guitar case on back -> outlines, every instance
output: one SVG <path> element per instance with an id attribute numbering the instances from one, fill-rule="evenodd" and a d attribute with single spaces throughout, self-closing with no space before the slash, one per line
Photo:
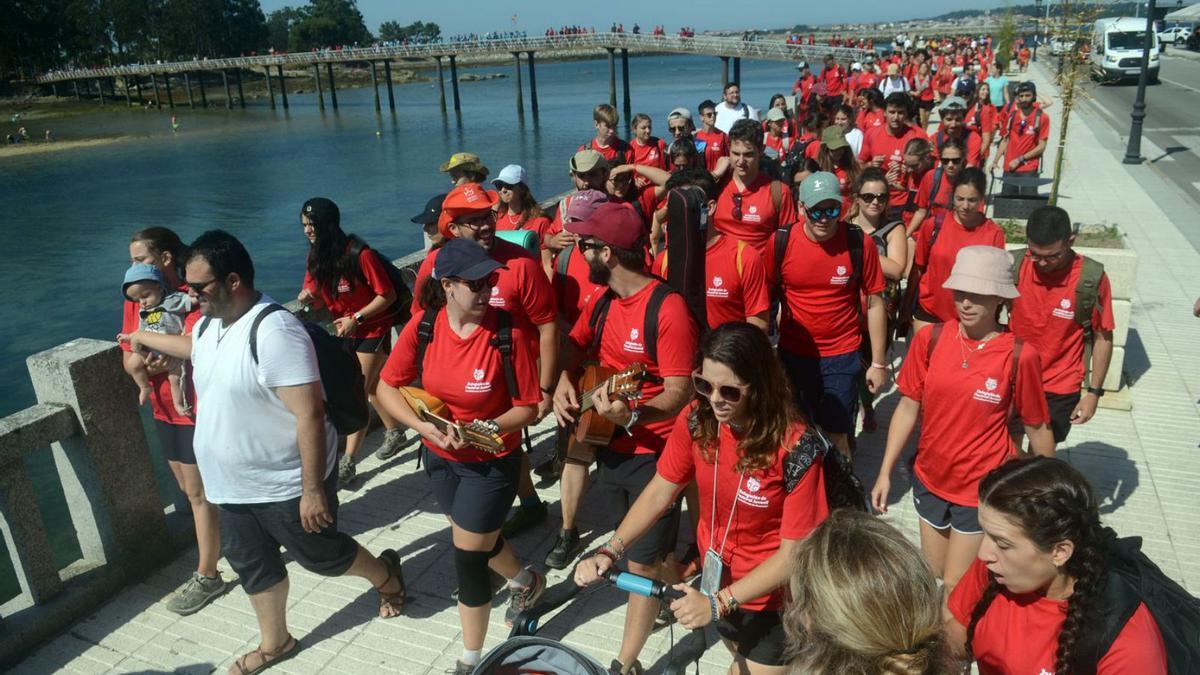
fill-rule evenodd
<path id="1" fill-rule="evenodd" d="M 708 220 L 706 196 L 701 188 L 694 186 L 685 186 L 671 189 L 667 201 L 668 221 L 666 230 L 668 270 L 666 282 L 683 296 L 693 316 L 702 330 L 708 327 L 706 312 L 706 271 L 705 267 L 706 229 L 709 225 Z"/>

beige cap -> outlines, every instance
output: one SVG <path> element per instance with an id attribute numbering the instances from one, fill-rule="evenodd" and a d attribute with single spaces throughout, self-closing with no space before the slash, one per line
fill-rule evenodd
<path id="1" fill-rule="evenodd" d="M 771 108 L 767 113 L 766 117 L 767 121 L 782 121 L 786 119 L 786 113 L 781 108 Z"/>
<path id="2" fill-rule="evenodd" d="M 947 289 L 1008 299 L 1019 297 L 1019 293 L 1014 284 L 1012 267 L 1014 259 L 1006 250 L 986 245 L 966 246 L 959 250 L 951 273 L 942 286 Z"/>
<path id="3" fill-rule="evenodd" d="M 575 153 L 570 162 L 570 168 L 572 172 L 579 173 L 585 173 L 597 167 L 608 167 L 607 160 L 597 151 L 593 149 L 585 149 Z"/>

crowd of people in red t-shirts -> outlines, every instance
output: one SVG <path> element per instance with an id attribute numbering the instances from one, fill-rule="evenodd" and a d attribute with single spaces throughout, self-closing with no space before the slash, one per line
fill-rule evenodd
<path id="1" fill-rule="evenodd" d="M 300 220 L 310 245 L 300 302 L 331 312 L 335 332 L 358 357 L 365 389 L 387 431 L 377 456 L 396 456 L 406 427 L 420 436 L 427 477 L 452 531 L 463 653 L 453 673 L 477 672 L 498 574 L 509 589 L 508 622 L 543 599 L 548 569 L 567 569 L 577 585 L 595 584 L 616 566 L 672 586 L 681 596 L 667 604 L 632 593 L 610 672 L 641 673 L 640 653 L 655 625 L 715 626 L 741 672 L 958 672 L 973 659 L 981 673 L 1035 672 L 1167 673 L 1166 649 L 1153 608 L 1135 599 L 1121 630 L 1081 655 L 1083 635 L 1107 625 L 1109 609 L 1098 602 L 1115 549 L 1089 482 L 1054 450 L 1096 413 L 1112 353 L 1114 322 L 1110 284 L 1099 264 L 1074 251 L 1071 217 L 1059 207 L 1040 207 L 1027 220 L 1024 248 L 1007 252 L 1005 231 L 988 216 L 989 174 L 1001 165 L 1005 192 L 1035 191 L 1051 122 L 1032 82 L 1007 83 L 1008 66 L 984 39 L 961 38 L 843 63 L 828 55 L 818 71 L 801 62 L 790 94 L 771 97 L 765 116 L 741 99 L 739 83 L 727 83 L 719 98 L 670 110 L 659 138 L 652 115 L 635 114 L 623 139 L 614 107 L 595 105 L 589 135 L 565 162 L 575 189 L 549 208 L 537 201 L 525 168 L 511 163 L 494 174 L 477 153 L 457 152 L 439 167 L 451 184 L 414 217 L 431 242 L 410 298 L 383 258 L 342 228 L 338 207 L 325 198 L 305 203 Z M 508 542 L 551 518 L 533 483 L 533 473 L 560 482 L 559 535 L 537 567 L 519 559 Z M 192 422 L 157 368 L 144 387 L 166 434 Z M 920 551 L 874 513 L 885 513 L 910 489 L 920 524 Z M 854 476 L 857 437 L 886 432 L 882 465 L 872 485 Z M 560 430 L 553 453 L 535 466 L 522 432 L 552 414 Z M 343 486 L 354 481 L 365 429 L 347 437 L 336 471 Z M 153 270 L 160 234 L 136 237 L 130 253 Z M 126 304 L 127 334 L 154 308 L 140 295 Z M 885 421 L 874 406 L 895 375 L 894 407 Z M 586 551 L 581 520 L 608 530 Z M 126 367 L 145 383 L 144 362 L 131 354 Z M 189 470 L 176 474 L 194 494 L 201 477 Z M 209 544 L 199 572 L 207 579 L 216 553 Z M 695 533 L 693 546 L 677 547 L 683 523 Z M 186 280 L 195 294 L 224 279 Z M 185 283 L 172 271 L 158 280 L 168 290 Z"/>

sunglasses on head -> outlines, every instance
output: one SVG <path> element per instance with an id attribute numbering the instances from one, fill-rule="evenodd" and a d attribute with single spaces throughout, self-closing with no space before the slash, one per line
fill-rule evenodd
<path id="1" fill-rule="evenodd" d="M 889 196 L 887 193 L 870 193 L 865 192 L 859 193 L 859 197 L 863 202 L 868 204 L 875 203 L 886 202 Z"/>
<path id="2" fill-rule="evenodd" d="M 697 371 L 692 374 L 692 379 L 695 390 L 701 397 L 710 398 L 715 390 L 721 399 L 727 402 L 736 404 L 740 401 L 746 388 L 733 385 L 723 385 L 718 387 L 714 387 L 713 383 L 701 376 Z"/>
<path id="3" fill-rule="evenodd" d="M 459 278 L 454 278 L 453 280 L 466 285 L 471 292 L 478 293 L 485 289 L 493 287 L 498 283 L 499 275 L 494 272 L 486 277 L 474 280 L 467 280 Z"/>
<path id="4" fill-rule="evenodd" d="M 841 214 L 842 208 L 839 204 L 822 209 L 816 208 L 808 208 L 806 213 L 814 220 L 830 220 L 838 218 Z"/>
<path id="5" fill-rule="evenodd" d="M 732 214 L 733 218 L 740 221 L 743 217 L 742 204 L 743 198 L 740 193 L 735 193 L 732 195 L 733 207 Z"/>

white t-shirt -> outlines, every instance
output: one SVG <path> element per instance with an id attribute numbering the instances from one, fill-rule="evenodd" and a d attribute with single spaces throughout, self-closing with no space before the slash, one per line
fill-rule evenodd
<path id="1" fill-rule="evenodd" d="M 250 330 L 256 316 L 274 301 L 264 294 L 252 308 L 227 328 L 220 319 L 209 319 L 202 336 L 196 330 L 192 352 L 193 377 L 197 398 L 194 450 L 209 502 L 220 504 L 262 503 L 284 501 L 299 497 L 302 491 L 300 454 L 297 439 L 297 420 L 271 389 L 320 381 L 316 352 L 301 322 L 286 311 L 276 311 L 263 318 L 257 332 L 257 366 L 250 352 Z M 337 445 L 336 432 L 326 418 L 326 475 L 334 469 Z"/>
<path id="2" fill-rule="evenodd" d="M 845 137 L 855 157 L 859 156 L 864 137 L 862 130 L 855 128 L 845 133 Z"/>
<path id="3" fill-rule="evenodd" d="M 716 116 L 716 120 L 714 125 L 723 132 L 728 133 L 734 124 L 741 119 L 752 119 L 757 121 L 759 117 L 758 111 L 744 102 L 740 102 L 737 107 L 730 106 L 727 102 L 722 101 L 715 106 Z"/>

